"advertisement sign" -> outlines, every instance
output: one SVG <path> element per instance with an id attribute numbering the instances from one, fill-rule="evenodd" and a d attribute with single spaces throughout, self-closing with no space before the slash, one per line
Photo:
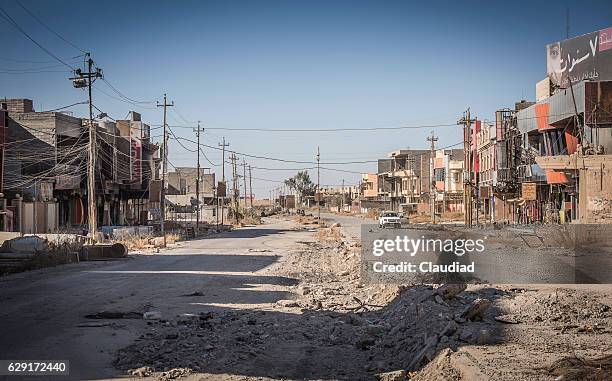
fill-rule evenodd
<path id="1" fill-rule="evenodd" d="M 612 27 L 569 39 L 547 45 L 547 74 L 553 87 L 565 89 L 569 87 L 569 78 L 575 83 L 586 79 L 601 80 L 612 80 Z"/>
<path id="2" fill-rule="evenodd" d="M 522 198 L 525 200 L 529 201 L 533 201 L 537 199 L 537 187 L 536 183 L 522 183 Z"/>
<path id="3" fill-rule="evenodd" d="M 142 143 L 139 139 L 135 138 L 131 138 L 130 151 L 130 156 L 131 158 L 130 162 L 131 176 L 131 180 L 135 182 L 142 182 Z"/>

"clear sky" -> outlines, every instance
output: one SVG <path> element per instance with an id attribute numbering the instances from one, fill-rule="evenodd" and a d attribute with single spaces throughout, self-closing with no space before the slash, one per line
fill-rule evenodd
<path id="1" fill-rule="evenodd" d="M 111 1 L 105 2 L 21 0 L 22 5 L 72 44 L 92 54 L 95 61 L 103 69 L 107 80 L 123 94 L 138 101 L 161 101 L 164 91 L 177 107 L 169 112 L 169 125 L 192 125 L 199 119 L 206 130 L 201 141 L 215 147 L 224 135 L 233 151 L 300 161 L 312 161 L 320 145 L 322 162 L 374 160 L 397 148 L 427 148 L 426 136 L 433 128 L 350 132 L 265 132 L 221 130 L 212 128 L 256 128 L 301 129 L 390 127 L 455 123 L 467 106 L 480 119 L 492 119 L 496 109 L 513 106 L 515 100 L 535 98 L 535 83 L 546 76 L 545 44 L 566 38 L 566 7 L 570 12 L 570 32 L 573 36 L 612 26 L 612 2 L 608 1 L 516 1 L 512 2 L 470 1 Z M 32 97 L 37 110 L 52 109 L 85 100 L 86 93 L 71 86 L 68 69 L 54 60 L 0 17 L 0 97 Z M 46 29 L 13 0 L 3 0 L 0 5 L 40 44 L 72 65 L 82 64 L 81 52 Z M 143 120 L 152 125 L 161 125 L 162 112 L 152 104 L 132 104 L 123 101 L 102 81 L 94 91 L 94 104 L 114 118 L 124 118 L 130 109 L 143 113 Z M 313 166 L 247 158 L 247 162 L 257 168 L 291 168 L 284 171 L 253 169 L 253 186 L 257 197 L 265 198 L 277 182 L 295 174 L 294 168 Z M 359 174 L 321 170 L 321 184 L 358 184 Z M 175 166 L 195 166 L 195 155 L 171 141 L 169 159 Z M 460 126 L 434 128 L 441 147 L 460 142 Z M 354 172 L 376 171 L 375 163 L 324 166 Z M 215 165 L 221 163 L 220 152 L 206 147 L 205 153 Z M 192 129 L 175 127 L 175 134 L 194 140 Z M 84 105 L 71 108 L 76 116 L 87 116 Z M 203 159 L 202 166 L 211 166 Z"/>

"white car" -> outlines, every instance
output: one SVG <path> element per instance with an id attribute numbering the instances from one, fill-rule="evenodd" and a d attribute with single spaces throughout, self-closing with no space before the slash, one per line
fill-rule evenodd
<path id="1" fill-rule="evenodd" d="M 387 226 L 396 227 L 400 227 L 401 223 L 400 219 L 401 217 L 399 213 L 394 211 L 385 211 L 380 214 L 379 219 L 379 226 L 382 228 L 386 228 Z"/>

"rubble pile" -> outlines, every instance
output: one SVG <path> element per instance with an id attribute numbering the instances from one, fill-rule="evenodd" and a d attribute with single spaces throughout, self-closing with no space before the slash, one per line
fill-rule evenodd
<path id="1" fill-rule="evenodd" d="M 533 323 L 544 322 L 554 326 L 565 327 L 573 327 L 578 328 L 585 324 L 602 329 L 612 316 L 610 306 L 601 302 L 597 295 L 561 288 L 547 293 L 525 291 L 517 295 L 512 304 L 508 306 L 509 316 L 515 316 L 516 320 L 527 323 Z"/>
<path id="2" fill-rule="evenodd" d="M 173 369 L 188 369 L 193 372 L 219 374 L 227 373 L 260 376 L 269 375 L 276 378 L 301 378 L 364 379 L 385 372 L 417 370 L 433 358 L 438 351 L 472 343 L 486 344 L 495 341 L 497 323 L 490 317 L 493 312 L 486 301 L 497 296 L 496 290 L 484 289 L 476 292 L 464 291 L 465 287 L 444 286 L 437 288 L 426 286 L 400 288 L 395 299 L 388 305 L 379 309 L 357 303 L 346 290 L 344 310 L 358 309 L 362 312 L 338 312 L 321 308 L 315 309 L 305 308 L 305 300 L 299 299 L 278 304 L 279 311 L 228 310 L 201 314 L 170 321 L 163 320 L 148 322 L 150 331 L 138 339 L 136 343 L 120 352 L 114 365 L 122 369 L 148 369 L 159 377 Z"/>
<path id="3" fill-rule="evenodd" d="M 218 307 L 194 315 L 147 321 L 148 331 L 133 344 L 117 353 L 115 365 L 129 373 L 143 369 L 157 379 L 168 379 L 168 374 L 239 375 L 246 381 L 267 377 L 274 379 L 375 379 L 386 380 L 471 379 L 518 379 L 522 379 L 527 360 L 513 361 L 517 368 L 497 375 L 499 361 L 508 362 L 506 351 L 494 351 L 487 365 L 486 352 L 476 366 L 470 358 L 473 349 L 496 348 L 488 345 L 511 340 L 521 343 L 517 350 L 523 352 L 546 349 L 550 355 L 548 362 L 534 355 L 529 358 L 541 366 L 563 357 L 557 354 L 566 331 L 591 335 L 606 332 L 611 314 L 608 306 L 582 292 L 560 289 L 545 293 L 516 288 L 503 289 L 480 285 L 449 284 L 400 286 L 394 285 L 364 285 L 360 279 L 360 245 L 355 239 L 319 240 L 317 231 L 311 239 L 298 242 L 298 248 L 284 255 L 280 261 L 264 270 L 262 274 L 300 279 L 299 284 L 285 287 L 295 295 L 293 299 L 280 300 L 259 309 L 241 309 Z M 555 374 L 534 364 L 529 371 L 538 376 Z M 561 336 L 552 340 L 545 328 L 559 326 Z M 530 337 L 530 342 L 522 343 L 520 337 Z"/>

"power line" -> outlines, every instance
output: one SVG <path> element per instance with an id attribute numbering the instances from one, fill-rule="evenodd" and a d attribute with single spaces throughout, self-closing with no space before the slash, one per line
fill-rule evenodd
<path id="1" fill-rule="evenodd" d="M 137 104 L 153 104 L 156 102 L 152 101 L 142 101 L 136 100 L 125 95 L 114 86 L 105 78 L 101 80 L 108 85 L 110 89 L 114 91 L 116 94 L 130 103 Z"/>
<path id="2" fill-rule="evenodd" d="M 0 16 L 2 17 L 17 29 L 21 33 L 42 50 L 57 61 L 61 63 L 66 66 L 72 70 L 74 70 L 74 68 L 63 60 L 50 51 L 28 34 L 8 13 L 5 9 L 0 6 Z"/>
<path id="3" fill-rule="evenodd" d="M 329 132 L 352 131 L 366 131 L 389 130 L 417 129 L 428 128 L 436 128 L 456 126 L 456 122 L 452 124 L 422 125 L 403 126 L 393 127 L 345 128 L 331 128 L 309 129 L 286 129 L 264 128 L 243 128 L 221 127 L 207 127 L 207 130 L 243 131 L 268 132 Z M 172 128 L 195 128 L 194 126 L 188 125 L 173 125 Z"/>
<path id="4" fill-rule="evenodd" d="M 307 129 L 286 129 L 264 128 L 244 128 L 222 127 L 207 127 L 207 130 L 239 131 L 268 132 L 312 132 L 316 133 L 323 132 L 363 131 L 395 130 L 413 129 L 436 128 L 451 127 L 456 126 L 456 122 L 449 124 L 418 125 L 387 127 L 376 127 L 354 128 L 350 127 L 344 128 L 329 128 Z M 175 128 L 186 128 L 191 129 L 196 127 L 190 124 L 182 125 L 170 125 L 169 127 Z M 546 116 L 549 118 L 554 117 L 574 116 L 574 112 L 569 113 L 564 113 Z M 537 116 L 533 117 L 527 117 L 517 118 L 517 121 L 526 120 L 539 119 L 546 118 L 541 116 Z M 156 127 L 161 127 L 161 125 L 152 125 Z"/>
<path id="5" fill-rule="evenodd" d="M 55 62 L 55 60 L 36 61 L 34 60 L 25 60 L 10 58 L 4 57 L 0 57 L 0 60 L 8 62 L 20 63 L 41 64 L 47 64 Z M 83 55 L 78 55 L 80 56 L 62 58 L 67 61 L 73 60 L 82 56 Z"/>
<path id="6" fill-rule="evenodd" d="M 41 111 L 42 112 L 53 112 L 76 106 L 79 105 L 86 104 L 89 102 L 87 101 L 80 101 L 82 102 L 73 103 L 73 104 L 57 108 L 51 110 Z M 97 107 L 96 108 L 97 110 Z"/>
<path id="7" fill-rule="evenodd" d="M 85 53 L 87 52 L 80 48 L 79 47 L 62 36 L 50 27 L 45 23 L 38 17 L 30 11 L 18 0 L 16 0 L 16 2 L 20 7 L 40 24 L 57 37 L 77 50 L 82 51 L 80 52 Z"/>

